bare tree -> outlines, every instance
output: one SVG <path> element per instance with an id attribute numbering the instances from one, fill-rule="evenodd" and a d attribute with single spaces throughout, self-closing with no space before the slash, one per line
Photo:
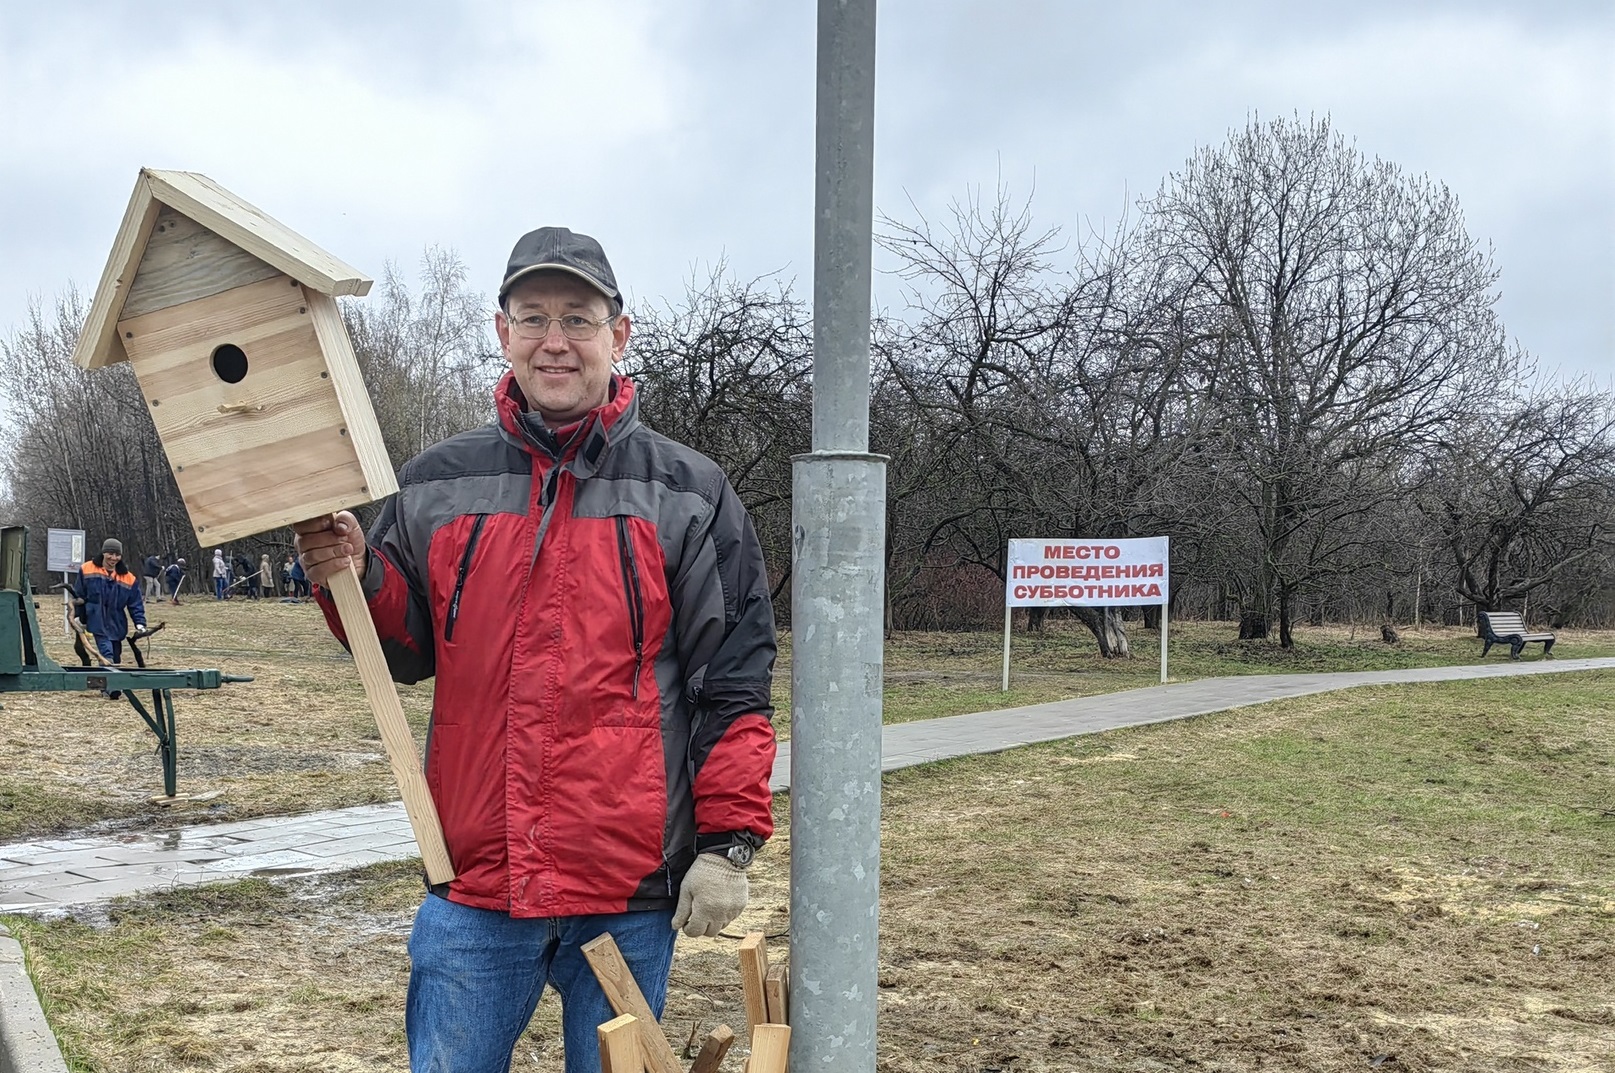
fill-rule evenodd
<path id="1" fill-rule="evenodd" d="M 1503 610 L 1510 602 L 1551 591 L 1555 582 L 1575 577 L 1577 582 L 1550 604 L 1572 607 L 1589 599 L 1610 576 L 1603 571 L 1582 569 L 1608 561 L 1615 544 L 1615 397 L 1580 382 L 1505 400 L 1486 418 L 1456 429 L 1428 456 L 1420 501 L 1451 557 L 1458 594 L 1481 610 Z"/>
<path id="2" fill-rule="evenodd" d="M 492 388 L 506 367 L 491 336 L 492 302 L 466 288 L 467 269 L 452 248 L 428 247 L 421 256 L 418 293 L 413 292 L 393 264 L 386 265 L 378 294 L 366 301 L 344 301 L 342 310 L 394 467 L 446 437 L 493 419 Z"/>
<path id="3" fill-rule="evenodd" d="M 1514 373 L 1494 309 L 1496 273 L 1489 256 L 1468 235 L 1456 200 L 1446 188 L 1361 153 L 1322 120 L 1251 121 L 1220 147 L 1200 149 L 1143 207 L 1154 252 L 1179 285 L 1194 385 L 1217 411 L 1221 432 L 1210 455 L 1241 507 L 1241 524 L 1254 535 L 1258 554 L 1239 583 L 1242 637 L 1266 636 L 1271 615 L 1277 611 L 1281 645 L 1291 646 L 1295 596 L 1348 561 L 1336 536 L 1397 494 L 1393 474 L 1409 450 L 1452 427 Z"/>
<path id="4" fill-rule="evenodd" d="M 640 416 L 651 428 L 702 451 L 723 466 L 739 496 L 752 513 L 771 569 L 776 599 L 786 592 L 790 574 L 791 455 L 809 449 L 811 437 L 811 324 L 806 307 L 777 279 L 734 280 L 720 261 L 704 279 L 691 278 L 681 302 L 638 310 L 623 369 L 641 389 Z"/>

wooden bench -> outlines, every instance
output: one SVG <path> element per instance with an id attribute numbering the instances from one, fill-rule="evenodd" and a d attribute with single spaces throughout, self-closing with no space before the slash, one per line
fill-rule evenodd
<path id="1" fill-rule="evenodd" d="M 1556 639 L 1555 634 L 1548 632 L 1528 632 L 1520 614 L 1515 612 L 1483 611 L 1479 613 L 1481 628 L 1481 636 L 1485 642 L 1482 653 L 1483 658 L 1494 644 L 1507 644 L 1510 648 L 1510 659 L 1518 660 L 1524 646 L 1529 643 L 1543 643 L 1543 657 L 1549 657 Z"/>

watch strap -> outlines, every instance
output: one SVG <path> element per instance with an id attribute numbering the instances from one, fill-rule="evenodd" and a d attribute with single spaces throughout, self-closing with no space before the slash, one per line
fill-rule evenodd
<path id="1" fill-rule="evenodd" d="M 704 834 L 698 834 L 696 838 L 696 852 L 720 852 L 741 844 L 748 845 L 754 852 L 762 847 L 764 840 L 750 831 L 733 831 Z"/>

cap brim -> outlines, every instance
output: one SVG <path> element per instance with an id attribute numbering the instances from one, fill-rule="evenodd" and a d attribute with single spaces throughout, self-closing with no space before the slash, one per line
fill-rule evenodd
<path id="1" fill-rule="evenodd" d="M 536 273 L 546 271 L 555 271 L 567 273 L 581 279 L 610 299 L 614 300 L 619 298 L 618 293 L 591 275 L 569 265 L 546 263 L 524 268 L 508 277 L 503 283 L 499 292 L 499 297 L 502 301 L 516 283 Z"/>

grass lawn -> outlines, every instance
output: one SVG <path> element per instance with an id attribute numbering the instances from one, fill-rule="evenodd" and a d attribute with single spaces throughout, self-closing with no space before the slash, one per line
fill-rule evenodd
<path id="1" fill-rule="evenodd" d="M 89 694 L 10 694 L 3 696 L 6 763 L 0 771 L 0 843 L 93 830 L 108 832 L 291 813 L 397 799 L 394 783 L 352 662 L 329 635 L 315 605 L 237 600 L 219 603 L 206 598 L 154 608 L 151 618 L 168 622 L 151 655 L 153 666 L 214 667 L 256 679 L 213 691 L 176 694 L 181 793 L 220 793 L 208 803 L 171 808 L 150 803 L 162 786 L 154 739 L 128 705 Z M 1001 633 L 899 633 L 886 651 L 885 719 L 899 722 L 1154 685 L 1160 670 L 1156 635 L 1134 627 L 1135 658 L 1101 660 L 1090 635 L 1073 621 L 1055 621 L 1041 635 L 1014 637 L 1012 691 L 1000 692 Z M 1402 643 L 1386 646 L 1374 631 L 1332 627 L 1300 630 L 1297 648 L 1287 653 L 1270 642 L 1238 642 L 1231 623 L 1182 623 L 1171 627 L 1172 674 L 1175 680 L 1232 674 L 1371 669 L 1478 662 L 1480 642 L 1462 629 L 1405 631 Z M 1555 650 L 1565 658 L 1615 654 L 1615 632 L 1565 632 Z M 790 736 L 790 643 L 785 636 L 775 680 L 776 725 L 782 737 Z M 400 689 L 405 712 L 422 738 L 431 701 L 431 684 Z M 69 643 L 47 624 L 47 647 L 58 660 L 73 661 Z M 53 622 L 54 605 L 41 596 L 41 617 Z"/>
<path id="2" fill-rule="evenodd" d="M 1615 672 L 1372 688 L 1317 696 L 900 771 L 885 778 L 879 1068 L 886 1073 L 1112 1071 L 1454 1071 L 1581 1073 L 1609 1070 L 1615 1043 L 1615 744 L 1610 701 Z M 5 919 L 24 944 L 51 1017 L 77 1070 L 107 1073 L 178 1069 L 246 1073 L 401 1068 L 404 940 L 421 887 L 412 867 L 390 866 L 336 877 L 173 891 L 53 920 Z M 733 938 L 680 942 L 665 1027 L 681 1043 L 693 1027 L 743 1023 Z M 780 837 L 753 869 L 753 907 L 731 930 L 787 930 L 788 816 L 779 798 Z M 512 1068 L 559 1071 L 556 1005 L 547 997 Z"/>

